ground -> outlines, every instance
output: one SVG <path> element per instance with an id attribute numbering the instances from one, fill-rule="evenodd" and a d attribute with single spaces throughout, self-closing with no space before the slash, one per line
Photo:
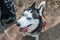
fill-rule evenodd
<path id="1" fill-rule="evenodd" d="M 60 1 L 58 0 L 46 0 L 47 3 L 46 6 L 44 13 L 45 17 L 46 17 L 47 23 L 46 29 L 44 33 L 40 33 L 40 35 L 39 39 L 42 40 L 60 40 Z M 11 36 L 7 37 L 4 32 L 3 35 L 1 32 L 0 40 L 21 40 L 22 38 L 22 34 L 23 33 L 19 32 L 18 28 L 15 23 L 15 21 L 12 26 L 12 24 L 8 25 L 9 27 L 8 29 L 7 27 L 8 34 Z M 17 17 L 18 20 L 21 16 L 21 12 L 22 13 L 24 9 L 28 7 L 34 2 L 34 0 L 30 0 L 26 1 L 26 0 L 25 1 L 21 3 L 24 3 L 21 5 L 17 5 L 15 2 L 15 6 Z M 28 37 L 24 37 L 23 40 L 34 40 L 34 38 L 33 38 L 29 36 L 30 37 L 26 36 Z M 36 0 L 36 7 L 38 6 L 41 1 L 42 0 Z M 16 0 L 16 2 L 17 2 L 17 1 Z M 1 28 L 0 27 L 0 29 L 1 29 Z"/>

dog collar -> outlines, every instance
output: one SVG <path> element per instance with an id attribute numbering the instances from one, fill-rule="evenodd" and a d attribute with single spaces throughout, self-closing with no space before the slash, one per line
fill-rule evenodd
<path id="1" fill-rule="evenodd" d="M 41 16 L 42 20 L 42 29 L 44 29 L 45 30 L 47 22 L 46 21 L 44 16 Z"/>

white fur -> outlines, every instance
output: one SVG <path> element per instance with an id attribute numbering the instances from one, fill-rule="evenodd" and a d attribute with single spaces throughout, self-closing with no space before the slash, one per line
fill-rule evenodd
<path id="1" fill-rule="evenodd" d="M 32 13 L 31 12 L 32 10 L 28 11 L 25 11 L 23 14 L 27 17 L 33 18 L 32 17 Z"/>
<path id="2" fill-rule="evenodd" d="M 42 6 L 41 9 L 39 11 L 40 16 L 42 16 L 42 12 L 43 8 Z"/>
<path id="3" fill-rule="evenodd" d="M 40 16 L 42 16 L 42 10 L 43 10 L 43 8 L 45 8 L 45 4 L 47 3 L 44 1 L 41 2 L 40 5 L 38 6 L 38 9 L 41 7 L 41 9 L 39 10 Z M 41 6 L 42 6 L 42 7 Z"/>
<path id="4" fill-rule="evenodd" d="M 37 19 L 33 19 L 31 11 L 32 10 L 28 11 L 25 11 L 23 14 L 26 16 L 22 16 L 20 20 L 19 18 L 18 22 L 21 24 L 20 28 L 23 28 L 28 26 L 26 25 L 33 24 L 29 27 L 28 28 L 28 32 L 23 33 L 23 36 L 29 35 L 36 38 L 35 40 L 39 40 L 39 34 L 35 33 L 34 34 L 30 34 L 31 31 L 35 29 L 38 25 L 39 24 L 39 20 Z M 45 6 L 45 3 L 47 2 L 43 1 L 42 1 L 39 6 L 38 9 L 41 7 L 40 11 L 39 9 L 40 15 L 41 17 L 42 15 L 42 11 Z M 28 17 L 32 18 L 31 20 L 27 20 L 27 16 Z M 42 32 L 44 31 L 42 30 L 41 30 Z M 42 4 L 42 8 L 41 6 Z"/>
<path id="5" fill-rule="evenodd" d="M 42 29 L 41 32 L 44 32 L 44 29 Z"/>
<path id="6" fill-rule="evenodd" d="M 30 24 L 33 24 L 29 27 L 27 28 L 29 28 L 28 31 L 29 32 L 30 32 L 35 29 L 38 25 L 39 21 L 38 19 L 26 20 L 28 19 L 24 16 L 19 20 L 17 21 L 21 24 L 20 28 L 22 28 L 26 27 Z"/>
<path id="7" fill-rule="evenodd" d="M 28 32 L 23 33 L 23 36 L 29 35 L 36 38 L 35 40 L 39 40 L 38 36 L 39 38 L 39 35 L 35 34 L 30 34 L 30 31 L 31 33 L 33 29 L 34 31 L 35 27 L 36 29 L 39 23 L 39 20 L 37 19 L 33 19 L 33 17 L 32 16 L 31 10 L 29 11 L 25 11 L 23 14 L 26 16 L 23 16 L 17 21 L 21 24 L 20 28 L 22 28 L 26 27 L 30 24 L 33 24 L 29 27 L 28 28 Z M 32 18 L 31 20 L 28 20 L 27 17 L 28 17 Z"/>
<path id="8" fill-rule="evenodd" d="M 32 34 L 25 32 L 27 33 L 23 33 L 24 38 L 27 34 L 28 35 L 36 38 L 35 39 L 35 40 L 39 40 L 39 34 Z"/>
<path id="9" fill-rule="evenodd" d="M 42 1 L 38 7 L 38 10 L 41 6 L 41 4 L 44 8 L 46 3 L 45 1 L 44 1 Z"/>

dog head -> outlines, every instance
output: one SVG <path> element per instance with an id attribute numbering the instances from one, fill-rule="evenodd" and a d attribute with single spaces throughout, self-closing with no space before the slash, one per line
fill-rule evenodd
<path id="1" fill-rule="evenodd" d="M 35 2 L 28 8 L 23 11 L 22 16 L 17 22 L 17 26 L 19 26 L 21 32 L 22 31 L 27 32 L 31 32 L 36 29 L 41 22 L 41 16 L 43 16 L 43 12 L 45 5 L 45 1 L 41 2 L 41 3 L 38 8 L 35 8 Z"/>

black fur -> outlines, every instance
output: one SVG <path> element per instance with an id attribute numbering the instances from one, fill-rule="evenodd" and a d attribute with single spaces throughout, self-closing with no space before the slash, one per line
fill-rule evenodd
<path id="1" fill-rule="evenodd" d="M 16 15 L 14 9 L 13 5 L 12 6 L 10 6 L 12 4 L 12 2 L 9 3 L 9 2 L 6 5 L 5 0 L 0 0 L 0 7 L 1 7 L 1 17 L 0 20 L 2 20 L 2 19 L 7 19 L 7 20 L 10 20 L 8 22 L 6 21 L 6 23 L 10 23 L 13 22 L 14 20 L 13 18 L 15 18 Z M 6 6 L 8 4 L 8 6 Z M 11 9 L 13 9 L 12 11 Z M 11 17 L 11 18 L 10 17 Z M 10 18 L 10 19 L 9 19 Z"/>
<path id="2" fill-rule="evenodd" d="M 41 16 L 39 16 L 38 20 L 39 18 L 39 23 L 36 29 L 35 29 L 30 33 L 32 34 L 37 31 L 41 31 L 42 27 L 42 23 Z"/>
<path id="3" fill-rule="evenodd" d="M 30 12 L 34 15 L 32 15 L 34 19 L 40 18 L 39 17 L 39 15 L 36 8 L 34 9 Z"/>
<path id="4" fill-rule="evenodd" d="M 35 8 L 35 6 L 36 2 L 35 2 L 28 8 Z"/>
<path id="5" fill-rule="evenodd" d="M 38 9 L 35 8 L 32 12 L 33 15 L 32 15 L 34 19 L 39 19 L 39 23 L 36 29 L 35 29 L 31 32 L 32 34 L 37 31 L 37 32 L 40 31 L 41 31 L 42 27 L 42 19 L 40 15 L 39 14 L 39 10 L 40 10 L 42 6 Z M 45 16 L 43 14 L 44 8 L 42 11 L 42 15 Z"/>

